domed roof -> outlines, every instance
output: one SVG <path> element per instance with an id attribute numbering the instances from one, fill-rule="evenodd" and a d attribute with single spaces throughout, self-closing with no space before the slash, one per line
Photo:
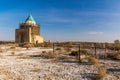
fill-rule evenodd
<path id="1" fill-rule="evenodd" d="M 33 17 L 31 16 L 33 15 L 29 15 L 26 20 L 25 23 L 32 24 L 36 24 L 36 23 Z"/>

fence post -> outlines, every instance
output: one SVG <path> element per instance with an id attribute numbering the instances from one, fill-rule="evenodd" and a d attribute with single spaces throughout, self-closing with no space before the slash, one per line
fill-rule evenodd
<path id="1" fill-rule="evenodd" d="M 95 52 L 95 56 L 97 56 L 96 53 L 97 52 L 96 47 L 96 43 L 94 43 Z"/>
<path id="2" fill-rule="evenodd" d="M 79 55 L 78 53 L 79 58 L 79 62 L 81 62 L 81 56 L 80 58 L 81 54 L 80 56 L 81 47 L 79 43 L 79 50 L 78 51 Z"/>
<path id="3" fill-rule="evenodd" d="M 105 50 L 104 61 L 106 57 L 107 57 L 106 50 L 106 43 L 104 44 L 105 46 Z"/>
<path id="4" fill-rule="evenodd" d="M 53 42 L 53 54 L 54 52 L 55 42 L 54 44 Z"/>

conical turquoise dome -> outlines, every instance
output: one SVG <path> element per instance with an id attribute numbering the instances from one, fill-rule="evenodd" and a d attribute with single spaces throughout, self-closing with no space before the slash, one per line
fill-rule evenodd
<path id="1" fill-rule="evenodd" d="M 32 23 L 36 23 L 33 17 L 31 16 L 33 15 L 29 15 L 26 20 L 25 22 L 28 23 L 26 22 Z"/>

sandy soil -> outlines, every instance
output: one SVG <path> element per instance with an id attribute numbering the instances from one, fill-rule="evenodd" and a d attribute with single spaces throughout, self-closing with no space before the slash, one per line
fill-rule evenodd
<path id="1" fill-rule="evenodd" d="M 97 69 L 95 65 L 91 65 L 84 63 L 78 64 L 77 62 L 64 60 L 60 60 L 48 59 L 41 57 L 29 57 L 29 55 L 40 55 L 42 51 L 52 51 L 52 49 L 48 49 L 32 48 L 28 50 L 24 48 L 21 48 L 17 47 L 16 49 L 12 49 L 9 47 L 2 47 L 1 46 L 2 50 L 0 54 L 0 80 L 92 80 L 94 76 L 97 72 Z M 108 68 L 107 74 L 105 78 L 105 80 L 120 80 L 120 62 L 118 61 L 105 60 L 100 60 L 100 63 L 106 63 L 107 65 L 107 70 Z M 10 53 L 15 52 L 15 54 L 14 56 Z"/>

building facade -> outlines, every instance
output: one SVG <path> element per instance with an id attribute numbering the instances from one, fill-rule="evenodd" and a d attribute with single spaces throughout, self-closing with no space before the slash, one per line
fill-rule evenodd
<path id="1" fill-rule="evenodd" d="M 25 22 L 20 24 L 19 27 L 19 29 L 16 29 L 15 34 L 15 42 L 18 43 L 43 43 L 43 41 L 44 41 L 42 36 L 40 36 L 40 25 L 36 23 L 33 17 L 31 16 L 33 15 L 29 15 Z"/>

